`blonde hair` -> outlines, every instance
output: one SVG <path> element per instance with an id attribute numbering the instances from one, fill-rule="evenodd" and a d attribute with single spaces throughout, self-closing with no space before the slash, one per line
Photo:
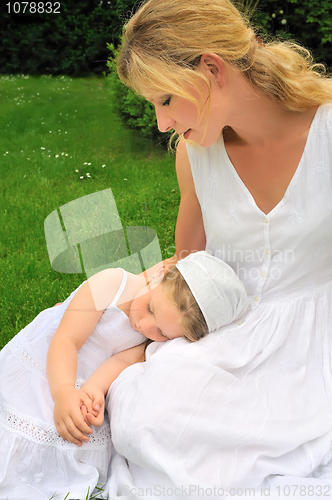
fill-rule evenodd
<path id="1" fill-rule="evenodd" d="M 189 341 L 194 342 L 205 336 L 208 332 L 208 327 L 202 312 L 193 295 L 189 287 L 178 269 L 174 266 L 172 266 L 165 275 L 161 283 L 170 300 L 174 302 L 175 305 L 181 313 L 180 322 L 180 327 L 183 333 L 183 337 Z"/>
<path id="2" fill-rule="evenodd" d="M 151 97 L 172 94 L 187 98 L 199 107 L 199 102 L 191 95 L 190 88 L 195 87 L 197 91 L 203 78 L 209 87 L 209 81 L 198 68 L 202 53 L 209 52 L 217 54 L 224 63 L 242 72 L 252 85 L 270 98 L 280 102 L 288 109 L 294 111 L 304 111 L 307 107 L 332 101 L 332 79 L 323 74 L 325 69 L 322 64 L 315 64 L 309 51 L 295 43 L 287 41 L 281 42 L 275 41 L 263 44 L 257 38 L 254 31 L 245 15 L 240 13 L 232 3 L 227 0 L 149 0 L 144 3 L 124 27 L 122 46 L 118 55 L 117 66 L 120 79 L 138 94 Z"/>

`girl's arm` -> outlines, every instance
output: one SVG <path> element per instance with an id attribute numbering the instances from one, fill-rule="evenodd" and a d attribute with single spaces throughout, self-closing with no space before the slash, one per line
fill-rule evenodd
<path id="1" fill-rule="evenodd" d="M 176 168 L 181 197 L 175 233 L 176 251 L 176 256 L 178 260 L 183 258 L 193 251 L 197 251 L 204 250 L 206 245 L 206 239 L 201 210 L 196 193 L 189 160 L 186 148 L 186 143 L 182 141 L 178 144 L 176 160 Z"/>
<path id="2" fill-rule="evenodd" d="M 82 405 L 82 414 L 84 419 L 88 421 L 90 425 L 99 426 L 103 423 L 104 417 L 104 397 L 107 393 L 111 385 L 123 370 L 129 366 L 138 362 L 143 362 L 145 359 L 145 343 L 118 353 L 107 360 L 95 370 L 95 371 L 83 385 L 81 390 L 85 392 L 88 398 L 91 402 L 90 405 Z"/>
<path id="3" fill-rule="evenodd" d="M 86 402 L 86 395 L 75 388 L 77 365 L 77 353 L 90 335 L 105 309 L 113 300 L 123 278 L 123 271 L 116 269 L 108 269 L 90 278 L 82 286 L 77 292 L 71 301 L 50 344 L 47 357 L 47 373 L 51 395 L 54 401 L 54 419 L 58 433 L 64 438 L 80 446 L 83 441 L 88 441 L 86 434 L 92 433 L 91 428 L 84 421 L 79 407 Z"/>

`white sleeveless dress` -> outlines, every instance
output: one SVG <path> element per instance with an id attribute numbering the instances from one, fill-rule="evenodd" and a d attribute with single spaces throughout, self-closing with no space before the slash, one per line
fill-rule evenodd
<path id="1" fill-rule="evenodd" d="M 62 304 L 43 311 L 8 343 L 0 353 L 0 500 L 49 500 L 56 492 L 58 500 L 63 500 L 70 491 L 69 499 L 85 499 L 89 488 L 91 494 L 97 484 L 102 485 L 106 482 L 111 452 L 111 440 L 109 422 L 107 416 L 101 428 L 95 428 L 89 442 L 79 447 L 62 439 L 58 434 L 53 419 L 53 401 L 50 394 L 46 373 L 46 357 L 50 342 L 70 301 L 78 289 Z M 131 327 L 128 317 L 115 305 L 126 283 L 126 273 L 115 298 L 102 315 L 93 332 L 78 353 L 77 387 L 81 386 L 100 364 L 114 354 L 128 348 L 141 343 L 145 338 Z"/>
<path id="2" fill-rule="evenodd" d="M 234 488 L 254 487 L 260 493 L 262 485 L 275 488 L 273 498 L 332 496 L 332 386 L 332 105 L 323 105 L 318 110 L 311 126 L 302 158 L 282 200 L 268 215 L 259 209 L 228 158 L 222 138 L 207 149 L 187 145 L 197 196 L 202 209 L 208 251 L 226 261 L 244 282 L 250 301 L 250 310 L 244 319 L 210 334 L 197 343 L 189 344 L 180 338 L 162 345 L 152 344 L 147 348 L 147 362 L 130 368 L 121 374 L 112 386 L 109 400 L 113 444 L 119 455 L 114 455 L 112 476 L 110 482 L 110 498 L 141 498 L 140 493 L 164 484 L 173 492 L 192 491 L 193 498 L 205 489 L 207 498 L 221 498 L 221 492 L 234 494 Z M 300 485 L 295 496 L 293 485 Z"/>

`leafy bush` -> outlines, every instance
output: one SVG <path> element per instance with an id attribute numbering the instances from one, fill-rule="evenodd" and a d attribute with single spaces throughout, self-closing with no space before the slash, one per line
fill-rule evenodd
<path id="1" fill-rule="evenodd" d="M 159 132 L 154 108 L 152 104 L 136 94 L 133 91 L 122 84 L 117 75 L 115 60 L 117 52 L 113 45 L 109 44 L 108 46 L 113 56 L 108 60 L 108 67 L 110 71 L 108 76 L 111 81 L 111 86 L 114 93 L 114 98 L 112 102 L 112 106 L 119 116 L 124 124 L 129 128 L 139 130 L 142 136 L 150 139 L 166 147 L 169 139 L 169 134 Z"/>
<path id="2" fill-rule="evenodd" d="M 29 10 L 33 2 L 29 2 L 23 14 L 25 2 L 10 2 L 11 12 L 8 12 L 8 5 L 3 2 L 0 8 L 0 28 L 2 37 L 0 51 L 0 74 L 22 74 L 37 75 L 41 74 L 83 76 L 95 74 L 101 74 L 107 70 L 106 64 L 108 55 L 107 42 L 117 41 L 120 35 L 123 19 L 128 8 L 133 2 L 122 0 L 60 0 L 60 14 L 31 12 Z M 14 5 L 17 12 L 20 8 L 20 13 L 14 13 Z M 57 2 L 50 2 L 54 7 Z"/>
<path id="3" fill-rule="evenodd" d="M 252 19 L 256 26 L 266 33 L 276 35 L 280 38 L 291 38 L 312 51 L 316 61 L 325 63 L 327 67 L 332 68 L 332 2 L 329 0 L 260 0 Z"/>

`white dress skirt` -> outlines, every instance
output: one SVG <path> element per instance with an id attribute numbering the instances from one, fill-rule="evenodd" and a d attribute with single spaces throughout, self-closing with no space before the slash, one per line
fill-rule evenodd
<path id="1" fill-rule="evenodd" d="M 48 500 L 56 493 L 56 500 L 62 500 L 69 494 L 68 499 L 85 499 L 88 492 L 92 493 L 97 485 L 102 486 L 106 483 L 112 447 L 109 423 L 107 416 L 101 428 L 95 428 L 89 442 L 79 447 L 62 439 L 58 434 L 53 419 L 54 404 L 51 397 L 46 374 L 46 357 L 50 342 L 72 297 L 77 290 L 62 304 L 43 311 L 8 343 L 0 353 L 0 500 Z M 92 334 L 78 353 L 77 387 L 80 387 L 99 365 L 115 353 L 141 343 L 145 338 L 132 328 L 127 317 L 116 305 L 126 281 L 126 273 L 117 295 L 101 317 Z"/>
<path id="2" fill-rule="evenodd" d="M 270 487 L 271 498 L 332 498 L 332 156 L 332 105 L 323 105 L 318 110 L 312 123 L 301 160 L 282 200 L 269 214 L 263 213 L 238 175 L 227 154 L 222 137 L 212 146 L 206 149 L 187 145 L 196 192 L 202 211 L 207 240 L 206 250 L 229 263 L 244 283 L 250 300 L 250 310 L 247 316 L 191 345 L 180 339 L 160 345 L 152 344 L 147 348 L 147 362 L 129 367 L 112 385 L 109 396 L 113 444 L 119 455 L 114 455 L 109 486 L 109 498 L 173 498 L 224 498 L 221 494 L 235 495 L 241 488 L 252 487 L 259 492 Z"/>

